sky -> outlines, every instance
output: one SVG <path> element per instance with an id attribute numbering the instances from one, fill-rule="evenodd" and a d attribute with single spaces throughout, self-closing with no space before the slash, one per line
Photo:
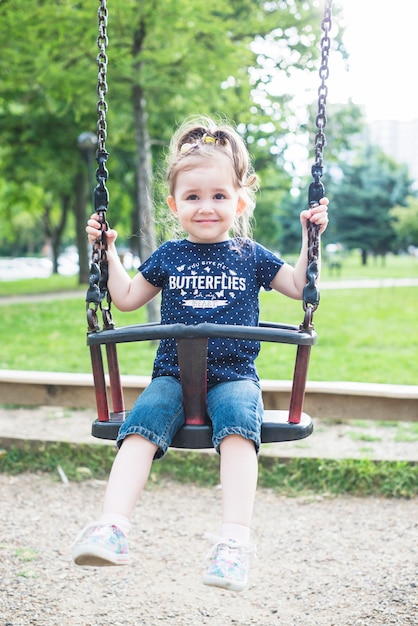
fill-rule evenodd
<path id="1" fill-rule="evenodd" d="M 340 104 L 352 101 L 363 108 L 366 122 L 381 120 L 409 121 L 418 119 L 417 72 L 418 56 L 418 0 L 333 0 L 333 4 L 343 6 L 345 26 L 344 43 L 350 58 L 345 63 L 333 48 L 329 54 L 329 76 L 327 80 L 328 91 L 327 104 Z M 294 93 L 297 114 L 293 122 L 293 135 L 288 136 L 289 147 L 286 152 L 286 158 L 298 184 L 298 176 L 309 175 L 312 146 L 307 144 L 307 136 L 301 137 L 296 131 L 301 119 L 306 122 L 306 106 L 316 99 L 320 81 L 319 72 L 295 74 L 286 81 L 282 77 L 271 87 L 278 93 Z M 332 119 L 328 114 L 328 124 L 332 124 Z M 335 35 L 335 31 L 330 32 L 331 40 Z"/>
<path id="2" fill-rule="evenodd" d="M 350 96 L 354 103 L 365 106 L 366 120 L 399 120 L 408 121 L 418 118 L 417 76 L 418 4 L 417 0 L 335 0 L 343 7 L 346 25 L 345 45 L 350 56 L 348 72 L 336 54 L 331 51 L 329 59 L 330 69 L 330 76 L 328 81 L 329 101 L 335 103 L 346 102 Z"/>

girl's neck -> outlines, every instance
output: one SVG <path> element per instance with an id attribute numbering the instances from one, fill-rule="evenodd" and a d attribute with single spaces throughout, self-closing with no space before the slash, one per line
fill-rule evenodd
<path id="1" fill-rule="evenodd" d="M 189 234 L 186 238 L 186 241 L 198 245 L 214 245 L 227 242 L 230 241 L 231 237 L 229 236 L 226 238 L 222 238 L 221 240 L 211 241 L 197 241 L 193 238 L 191 238 Z"/>

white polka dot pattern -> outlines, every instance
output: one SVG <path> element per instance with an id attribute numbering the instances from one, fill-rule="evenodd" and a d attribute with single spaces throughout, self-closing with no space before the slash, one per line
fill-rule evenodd
<path id="1" fill-rule="evenodd" d="M 274 277 L 283 264 L 282 260 L 262 246 L 252 240 L 234 238 L 224 242 L 213 244 L 196 244 L 186 240 L 166 242 L 138 269 L 150 283 L 162 289 L 161 320 L 164 324 L 180 323 L 189 324 L 207 323 L 257 325 L 259 318 L 258 294 L 261 287 L 267 290 Z M 245 378 L 258 379 L 254 363 L 259 351 L 259 342 L 233 339 L 210 339 L 208 349 L 208 384 L 214 384 L 220 382 Z M 174 340 L 161 340 L 154 365 L 153 376 L 170 375 L 178 377 L 177 353 Z"/>

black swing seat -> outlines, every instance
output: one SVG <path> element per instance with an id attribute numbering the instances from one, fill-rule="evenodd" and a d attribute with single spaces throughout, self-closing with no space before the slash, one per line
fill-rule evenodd
<path id="1" fill-rule="evenodd" d="M 98 416 L 92 426 L 92 435 L 100 439 L 116 439 L 121 425 L 130 413 L 125 410 L 116 353 L 116 344 L 170 338 L 176 339 L 185 417 L 185 423 L 173 439 L 171 446 L 175 448 L 204 449 L 213 447 L 211 425 L 206 413 L 206 393 L 207 349 L 208 338 L 221 337 L 290 344 L 297 346 L 297 351 L 289 410 L 265 410 L 261 434 L 261 443 L 268 443 L 298 440 L 308 437 L 314 431 L 311 417 L 302 411 L 309 359 L 310 349 L 317 341 L 317 336 L 312 327 L 308 330 L 292 325 L 262 322 L 257 327 L 203 323 L 196 325 L 175 324 L 171 325 L 145 324 L 107 329 L 87 334 L 87 342 L 91 352 Z M 108 411 L 107 396 L 101 346 L 106 346 L 113 411 Z"/>
<path id="2" fill-rule="evenodd" d="M 313 425 L 311 417 L 305 413 L 301 413 L 301 421 L 297 423 L 289 423 L 288 418 L 289 413 L 285 410 L 265 410 L 261 433 L 261 443 L 273 443 L 300 440 L 310 436 L 313 431 Z M 208 422 L 202 425 L 196 424 L 184 424 L 172 440 L 170 447 L 181 449 L 207 449 L 213 447 L 212 438 L 212 427 Z M 103 421 L 95 420 L 92 426 L 92 435 L 97 438 L 107 440 L 116 440 L 120 427 L 129 414 L 129 410 L 116 414 L 111 412 L 109 421 Z"/>

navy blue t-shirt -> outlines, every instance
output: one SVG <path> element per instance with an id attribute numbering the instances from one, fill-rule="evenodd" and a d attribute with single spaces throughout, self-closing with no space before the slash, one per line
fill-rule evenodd
<path id="1" fill-rule="evenodd" d="M 257 326 L 259 319 L 259 291 L 261 287 L 270 291 L 270 284 L 284 262 L 274 254 L 259 244 L 249 239 L 233 238 L 223 242 L 211 244 L 199 244 L 184 240 L 166 242 L 151 255 L 138 269 L 152 285 L 162 289 L 161 320 L 163 324 L 183 323 L 188 324 L 210 323 Z M 215 338 L 208 341 L 208 385 L 246 378 L 258 380 L 254 362 L 259 352 L 259 342 L 224 338 Z M 169 375 L 179 378 L 176 345 L 174 339 L 165 339 L 160 342 L 154 365 L 153 377 Z"/>

